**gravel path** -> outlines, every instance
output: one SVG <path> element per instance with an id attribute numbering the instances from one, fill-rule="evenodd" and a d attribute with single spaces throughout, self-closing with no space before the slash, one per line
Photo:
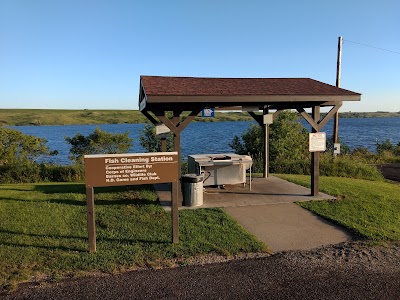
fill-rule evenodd
<path id="1" fill-rule="evenodd" d="M 55 284 L 40 283 L 23 285 L 11 295 L 1 295 L 6 299 L 148 299 L 259 299 L 263 298 L 284 299 L 399 299 L 400 291 L 400 244 L 391 244 L 387 246 L 369 246 L 361 242 L 354 242 L 330 246 L 308 251 L 286 252 L 267 257 L 237 260 L 221 263 L 215 263 L 157 270 L 135 271 L 116 275 L 96 276 L 63 281 Z M 208 262 L 215 261 L 216 257 L 211 257 Z M 207 262 L 206 257 L 197 262 Z"/>

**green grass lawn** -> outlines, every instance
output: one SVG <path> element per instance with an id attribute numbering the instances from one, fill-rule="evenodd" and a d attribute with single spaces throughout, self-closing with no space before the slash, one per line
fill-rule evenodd
<path id="1" fill-rule="evenodd" d="M 380 181 L 372 181 L 356 179 L 333 177 L 320 177 L 320 191 L 338 197 L 337 201 L 322 201 L 302 202 L 297 204 L 313 212 L 348 228 L 352 231 L 371 240 L 380 241 L 385 240 L 400 241 L 400 184 Z M 309 187 L 310 185 L 310 177 L 302 175 L 276 175 L 279 177 L 298 184 Z"/>
<path id="2" fill-rule="evenodd" d="M 86 221 L 85 190 L 84 185 L 80 183 L 39 184 L 0 185 L 0 287 L 11 288 L 17 283 L 34 278 L 47 278 L 55 280 L 67 276 L 77 276 L 89 272 L 117 272 L 144 266 L 168 266 L 172 259 L 179 258 L 184 265 L 186 258 L 200 254 L 215 253 L 229 256 L 236 253 L 266 251 L 265 245 L 258 241 L 219 209 L 180 210 L 180 244 L 171 244 L 171 215 L 158 205 L 155 194 L 150 187 L 143 186 L 129 187 L 95 188 L 97 237 L 97 253 L 93 254 L 87 252 L 88 247 Z M 319 201 L 298 203 L 303 207 L 346 227 L 364 237 L 376 241 L 400 241 L 400 185 L 387 182 L 331 177 L 320 177 L 320 191 L 339 197 L 337 201 Z M 282 178 L 309 187 L 310 180 L 309 176 L 295 175 L 277 175 Z"/>
<path id="3" fill-rule="evenodd" d="M 80 275 L 86 272 L 116 272 L 143 266 L 160 266 L 169 264 L 168 260 L 179 258 L 184 262 L 185 258 L 201 254 L 216 253 L 229 256 L 237 253 L 266 251 L 265 245 L 258 241 L 219 209 L 180 210 L 180 244 L 171 244 L 171 215 L 158 205 L 154 191 L 148 186 L 95 188 L 95 199 L 97 235 L 97 253 L 88 253 L 85 192 L 84 183 L 61 183 L 49 184 L 38 184 L 0 185 L 0 287 L 11 288 L 17 283 L 37 277 L 55 278 Z"/>

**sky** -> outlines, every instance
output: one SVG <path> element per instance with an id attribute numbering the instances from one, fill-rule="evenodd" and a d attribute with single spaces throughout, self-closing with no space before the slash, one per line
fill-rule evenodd
<path id="1" fill-rule="evenodd" d="M 361 102 L 346 102 L 339 111 L 400 111 L 400 0 L 337 0 L 333 1 L 243 0 L 185 0 L 144 1 L 102 0 L 0 0 L 0 108 L 75 109 L 138 109 L 139 77 L 144 75 L 210 77 L 271 77 L 275 78 L 306 77 L 335 85 L 338 37 L 343 36 L 341 80 L 341 87 L 362 94 Z"/>

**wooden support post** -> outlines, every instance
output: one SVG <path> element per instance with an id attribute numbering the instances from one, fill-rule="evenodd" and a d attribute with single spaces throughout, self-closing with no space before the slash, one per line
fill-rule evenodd
<path id="1" fill-rule="evenodd" d="M 164 138 L 161 138 L 161 148 L 162 152 L 167 152 L 166 138 L 162 137 Z"/>
<path id="2" fill-rule="evenodd" d="M 96 238 L 95 217 L 94 196 L 94 191 L 93 187 L 86 187 L 86 193 L 87 215 L 87 227 L 88 231 L 89 247 L 89 252 L 93 252 L 92 253 L 96 252 Z"/>
<path id="3" fill-rule="evenodd" d="M 262 123 L 264 135 L 264 149 L 263 158 L 264 162 L 263 171 L 263 176 L 264 178 L 268 178 L 269 174 L 269 124 L 264 124 L 264 115 L 268 114 L 268 107 L 265 107 L 263 113 L 263 121 Z"/>
<path id="4" fill-rule="evenodd" d="M 181 186 L 180 182 L 181 174 L 181 159 L 180 138 L 180 130 L 176 130 L 178 131 L 174 134 L 174 149 L 178 154 L 178 182 L 176 183 L 177 189 L 177 202 L 179 207 L 182 206 Z M 178 127 L 180 120 L 180 115 L 181 111 L 173 111 L 173 122 L 174 126 Z"/>
<path id="5" fill-rule="evenodd" d="M 269 126 L 268 124 L 264 124 L 263 126 L 264 136 L 264 144 L 265 150 L 263 155 L 264 157 L 264 161 L 263 176 L 264 178 L 268 178 L 269 174 Z"/>
<path id="6" fill-rule="evenodd" d="M 311 195 L 314 196 L 318 196 L 319 192 L 319 163 L 320 153 L 318 152 L 311 152 L 311 171 L 310 169 L 311 175 Z M 320 119 L 320 108 L 319 106 L 316 106 L 312 107 L 312 117 L 315 123 L 318 123 Z M 318 128 L 316 130 L 313 126 L 312 130 L 313 134 L 319 131 Z"/>
<path id="7" fill-rule="evenodd" d="M 268 124 L 264 124 L 264 115 L 269 113 L 268 108 L 265 108 L 263 114 L 257 114 L 251 111 L 248 112 L 250 116 L 252 116 L 255 121 L 263 128 L 264 138 L 264 143 L 263 164 L 263 177 L 266 178 L 269 176 L 269 126 Z M 278 109 L 273 115 L 272 119 L 275 120 L 279 115 L 282 111 L 283 110 Z"/>
<path id="8" fill-rule="evenodd" d="M 159 110 L 155 110 L 151 112 L 165 125 L 173 132 L 174 136 L 174 151 L 178 152 L 178 182 L 172 184 L 172 189 L 177 191 L 177 200 L 178 206 L 182 206 L 182 200 L 180 179 L 181 175 L 181 159 L 180 134 L 183 129 L 194 119 L 201 110 L 202 109 L 194 109 L 181 123 L 180 116 L 183 110 L 174 110 L 172 120 L 168 119 L 165 115 L 165 111 Z M 147 118 L 154 124 L 158 122 L 146 111 L 142 111 Z M 166 140 L 162 140 L 162 151 L 166 153 Z"/>
<path id="9" fill-rule="evenodd" d="M 172 199 L 171 207 L 172 227 L 172 243 L 178 243 L 179 241 L 179 212 L 178 208 L 179 204 L 178 201 L 178 194 L 179 194 L 177 182 L 173 182 L 171 186 L 172 186 L 171 195 L 171 201 Z"/>

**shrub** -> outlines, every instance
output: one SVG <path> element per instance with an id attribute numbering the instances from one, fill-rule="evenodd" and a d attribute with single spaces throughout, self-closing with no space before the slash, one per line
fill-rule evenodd
<path id="1" fill-rule="evenodd" d="M 156 136 L 155 126 L 151 124 L 147 124 L 144 128 L 139 138 L 140 145 L 149 152 L 161 152 L 162 150 L 161 140 L 160 138 Z M 166 141 L 167 151 L 173 151 L 173 146 L 174 144 L 173 139 L 173 135 L 174 134 L 170 133 L 167 138 Z"/>
<path id="2" fill-rule="evenodd" d="M 322 154 L 320 162 L 320 175 L 327 176 L 342 177 L 346 177 L 362 179 L 371 180 L 383 180 L 383 176 L 378 169 L 374 164 L 368 164 L 362 159 L 357 159 L 356 157 L 349 155 L 344 155 L 338 156 L 334 158 L 329 154 Z"/>
<path id="3" fill-rule="evenodd" d="M 270 127 L 269 144 L 270 172 L 277 173 L 284 170 L 297 173 L 304 169 L 303 165 L 305 160 L 309 160 L 308 143 L 308 132 L 301 124 L 296 113 L 289 111 L 283 111 Z M 253 158 L 253 168 L 254 172 L 263 172 L 264 134 L 263 128 L 257 125 L 252 125 L 241 137 L 235 136 L 229 146 L 238 154 L 250 154 Z"/>
<path id="4" fill-rule="evenodd" d="M 400 160 L 400 142 L 396 145 L 392 144 L 389 139 L 387 139 L 381 143 L 377 142 L 376 144 L 377 160 L 381 163 L 388 163 L 399 162 Z"/>
<path id="5" fill-rule="evenodd" d="M 273 173 L 288 174 L 292 174 L 309 175 L 310 173 L 310 159 L 302 160 L 295 160 L 285 159 L 287 160 L 282 160 L 278 162 L 275 162 L 275 161 L 271 163 L 271 168 L 269 169 L 273 170 Z"/>
<path id="6" fill-rule="evenodd" d="M 37 136 L 26 135 L 19 131 L 13 129 L 0 126 L 0 165 L 13 164 L 27 163 L 35 160 L 39 157 L 45 155 L 53 155 L 57 154 L 56 151 L 52 152 L 51 153 L 46 144 L 47 143 L 46 139 L 35 137 Z"/>
<path id="7" fill-rule="evenodd" d="M 83 164 L 83 156 L 89 154 L 107 154 L 126 153 L 132 145 L 133 141 L 129 136 L 129 131 L 122 133 L 117 133 L 115 134 L 104 131 L 97 127 L 94 132 L 88 135 L 89 136 L 84 136 L 80 133 L 76 133 L 74 137 L 65 137 L 65 140 L 71 145 L 69 158 L 73 161 L 78 164 Z"/>
<path id="8" fill-rule="evenodd" d="M 66 166 L 47 164 L 40 164 L 40 173 L 41 181 L 58 182 L 67 182 L 84 181 L 84 169 L 82 165 L 74 165 Z"/>
<path id="9" fill-rule="evenodd" d="M 8 184 L 19 183 L 53 182 L 71 182 L 84 180 L 84 176 L 83 167 L 80 165 L 66 166 L 47 164 L 38 164 L 33 162 L 33 163 L 16 164 L 0 165 L 0 183 Z"/>
<path id="10" fill-rule="evenodd" d="M 382 154 L 385 151 L 390 152 L 394 152 L 395 148 L 395 147 L 391 142 L 389 139 L 387 139 L 381 143 L 377 142 L 376 145 L 376 151 L 378 154 Z"/>
<path id="11" fill-rule="evenodd" d="M 40 169 L 38 168 L 38 164 L 34 163 L 25 163 L 19 163 L 0 165 L 0 183 L 29 183 L 42 181 L 40 179 Z"/>

